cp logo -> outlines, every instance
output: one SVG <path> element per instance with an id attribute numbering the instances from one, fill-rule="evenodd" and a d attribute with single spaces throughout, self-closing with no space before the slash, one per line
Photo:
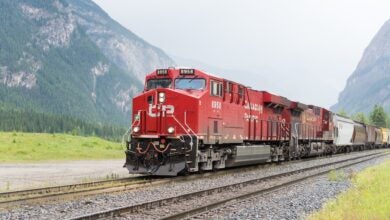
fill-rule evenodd
<path id="1" fill-rule="evenodd" d="M 156 111 L 159 109 L 157 105 L 149 105 L 148 115 L 151 117 L 159 117 L 161 113 Z M 174 106 L 172 105 L 161 105 L 161 112 L 163 112 L 163 116 L 165 116 L 165 112 L 167 114 L 173 114 L 174 112 Z"/>

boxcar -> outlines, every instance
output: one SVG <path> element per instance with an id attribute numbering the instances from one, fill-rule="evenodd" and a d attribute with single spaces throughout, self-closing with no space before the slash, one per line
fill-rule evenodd
<path id="1" fill-rule="evenodd" d="M 370 125 L 366 125 L 365 127 L 366 127 L 367 138 L 367 142 L 366 145 L 371 148 L 371 147 L 375 145 L 376 138 L 376 134 L 375 127 Z"/>
<path id="2" fill-rule="evenodd" d="M 382 136 L 382 141 L 384 145 L 388 145 L 389 143 L 389 129 L 385 128 L 381 128 Z"/>
<path id="3" fill-rule="evenodd" d="M 379 127 L 375 127 L 375 135 L 376 133 L 375 138 L 376 136 L 375 141 L 375 147 L 380 147 L 383 143 L 383 137 L 381 129 Z"/>
<path id="4" fill-rule="evenodd" d="M 364 147 L 364 144 L 365 146 L 367 140 L 367 136 L 365 126 L 363 123 L 357 122 L 355 120 L 354 127 L 353 137 L 352 141 L 354 146 L 359 146 Z"/>
<path id="5" fill-rule="evenodd" d="M 354 121 L 350 119 L 334 113 L 333 117 L 334 131 L 335 129 L 334 136 L 334 144 L 337 146 L 351 146 L 352 144 L 354 128 Z"/>

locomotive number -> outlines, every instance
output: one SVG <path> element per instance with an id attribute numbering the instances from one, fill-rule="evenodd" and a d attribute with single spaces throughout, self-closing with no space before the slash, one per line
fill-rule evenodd
<path id="1" fill-rule="evenodd" d="M 214 109 L 222 109 L 222 103 L 217 101 L 212 101 L 211 105 L 213 106 L 210 106 Z"/>

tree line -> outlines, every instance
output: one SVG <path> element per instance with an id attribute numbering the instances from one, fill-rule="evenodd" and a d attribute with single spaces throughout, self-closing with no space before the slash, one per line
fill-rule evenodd
<path id="1" fill-rule="evenodd" d="M 63 115 L 54 115 L 25 110 L 10 110 L 0 109 L 0 131 L 9 132 L 23 132 L 46 133 L 66 133 L 74 135 L 89 136 L 95 136 L 114 141 L 120 141 L 123 135 L 126 131 L 126 128 L 120 126 L 89 122 L 82 120 Z"/>
<path id="2" fill-rule="evenodd" d="M 367 124 L 374 125 L 380 127 L 390 128 L 390 115 L 386 113 L 382 105 L 375 105 L 372 110 L 367 116 L 364 112 L 360 112 L 350 115 L 343 109 L 342 109 L 337 113 L 340 115 L 352 118 L 353 120 L 361 122 Z"/>

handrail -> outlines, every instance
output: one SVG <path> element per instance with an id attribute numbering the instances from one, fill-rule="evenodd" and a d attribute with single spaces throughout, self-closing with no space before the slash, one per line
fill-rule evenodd
<path id="1" fill-rule="evenodd" d="M 193 139 L 189 132 L 187 130 L 173 114 L 171 116 L 182 128 L 190 138 L 190 147 L 191 147 L 189 151 L 189 152 L 192 151 L 193 143 Z"/>
<path id="2" fill-rule="evenodd" d="M 184 113 L 184 123 L 193 134 L 195 136 L 198 138 L 197 134 L 193 131 L 187 123 L 186 119 L 187 117 L 186 118 L 187 112 L 186 110 Z"/>
<path id="3" fill-rule="evenodd" d="M 137 121 L 138 121 L 138 127 L 140 123 L 141 118 L 140 120 L 140 114 L 141 110 L 139 110 L 137 114 L 139 118 L 139 120 L 135 120 L 122 137 L 122 145 L 126 144 L 125 143 L 125 138 L 129 132 L 129 134 L 128 137 L 131 137 L 131 136 L 133 132 L 132 130 L 131 132 L 131 130 Z M 129 138 L 126 140 L 129 141 L 130 141 Z"/>

